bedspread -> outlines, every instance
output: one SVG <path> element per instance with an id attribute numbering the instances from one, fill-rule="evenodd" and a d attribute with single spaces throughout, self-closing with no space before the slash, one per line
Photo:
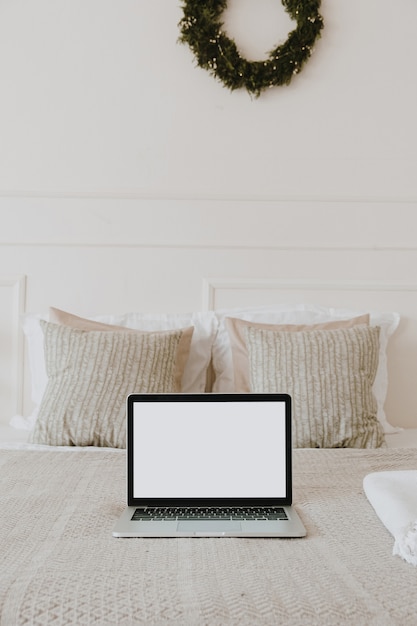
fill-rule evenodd
<path id="1" fill-rule="evenodd" d="M 83 624 L 116 625 L 122 624 L 229 625 L 287 624 L 292 625 L 415 625 L 417 618 L 417 569 L 392 555 L 392 537 L 380 521 L 364 495 L 362 484 L 365 475 L 376 470 L 417 469 L 417 449 L 361 450 L 294 450 L 294 501 L 309 535 L 301 539 L 249 539 L 235 538 L 165 539 L 114 539 L 110 532 L 125 503 L 125 452 L 121 450 L 0 450 L 0 548 L 1 562 L 0 585 L 0 623 L 5 626 Z"/>

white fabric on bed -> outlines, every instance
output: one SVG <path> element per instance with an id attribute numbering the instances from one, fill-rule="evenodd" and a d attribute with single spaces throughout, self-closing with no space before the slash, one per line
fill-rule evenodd
<path id="1" fill-rule="evenodd" d="M 388 448 L 398 448 L 417 447 L 417 428 L 406 428 L 398 430 L 400 432 L 386 434 L 385 438 Z"/>
<path id="2" fill-rule="evenodd" d="M 393 550 L 393 555 L 398 555 L 410 564 L 417 566 L 417 470 L 410 470 L 374 472 L 365 477 L 363 483 L 365 492 L 377 515 L 395 539 Z"/>
<path id="3" fill-rule="evenodd" d="M 21 428 L 17 428 L 11 425 L 9 426 L 0 426 L 0 446 L 1 448 L 4 444 L 26 442 L 29 436 L 29 431 Z M 16 419 L 18 420 L 21 416 L 15 416 L 12 418 L 12 422 Z"/>

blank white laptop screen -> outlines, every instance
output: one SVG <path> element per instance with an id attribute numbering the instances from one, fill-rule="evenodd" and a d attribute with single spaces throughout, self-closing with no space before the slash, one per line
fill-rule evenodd
<path id="1" fill-rule="evenodd" d="M 285 402 L 145 402 L 134 403 L 133 422 L 133 498 L 284 498 L 286 494 L 286 461 Z"/>

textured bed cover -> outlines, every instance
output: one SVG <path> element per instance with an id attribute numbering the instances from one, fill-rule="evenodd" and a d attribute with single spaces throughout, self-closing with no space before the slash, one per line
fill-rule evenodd
<path id="1" fill-rule="evenodd" d="M 417 612 L 417 569 L 392 555 L 392 537 L 380 521 L 364 495 L 362 484 L 365 475 L 376 470 L 417 469 L 417 449 L 321 450 L 302 449 L 294 451 L 294 501 L 309 534 L 304 539 L 116 539 L 111 536 L 112 527 L 125 504 L 125 452 L 120 450 L 0 450 L 1 515 L 0 550 L 2 564 L 0 572 L 0 623 L 5 625 L 38 624 L 176 624 L 181 625 L 218 624 L 363 625 L 415 625 Z"/>

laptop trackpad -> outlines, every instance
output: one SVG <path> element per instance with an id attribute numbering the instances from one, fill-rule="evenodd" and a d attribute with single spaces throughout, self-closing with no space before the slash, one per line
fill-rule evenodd
<path id="1" fill-rule="evenodd" d="M 241 526 L 240 522 L 216 520 L 188 520 L 178 522 L 177 530 L 185 532 L 223 532 L 221 531 L 230 532 L 241 531 Z"/>

